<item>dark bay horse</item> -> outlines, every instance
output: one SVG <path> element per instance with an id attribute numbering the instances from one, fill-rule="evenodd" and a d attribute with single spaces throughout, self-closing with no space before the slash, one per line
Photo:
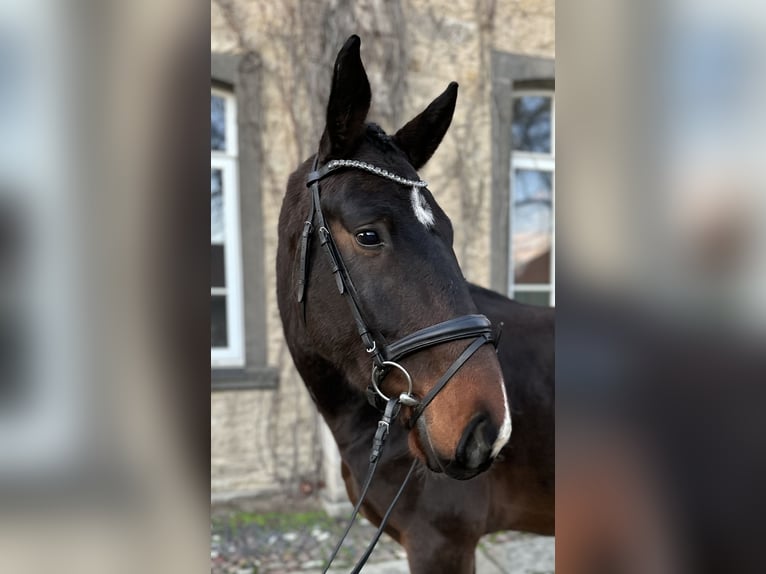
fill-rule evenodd
<path id="1" fill-rule="evenodd" d="M 524 305 L 465 281 L 454 253 L 452 224 L 416 173 L 434 153 L 451 123 L 458 93 L 455 82 L 392 137 L 366 120 L 371 98 L 370 86 L 360 58 L 360 38 L 351 36 L 336 59 L 325 129 L 317 152 L 290 176 L 280 216 L 277 262 L 278 301 L 286 339 L 296 366 L 338 445 L 349 498 L 355 503 L 361 490 L 380 413 L 368 401 L 366 390 L 371 381 L 371 355 L 379 356 L 381 346 L 445 324 L 454 330 L 459 318 L 505 325 L 496 350 L 480 341 L 444 386 L 435 388 L 471 342 L 457 337 L 419 348 L 400 359 L 403 370 L 391 369 L 379 383 L 389 397 L 409 390 L 404 370 L 412 377 L 411 395 L 419 400 L 436 391 L 426 409 L 405 405 L 391 427 L 387 447 L 361 513 L 377 525 L 415 458 L 419 461 L 418 472 L 407 485 L 385 531 L 406 548 L 411 573 L 469 573 L 475 570 L 475 548 L 482 534 L 509 529 L 552 535 L 554 528 L 554 355 L 552 310 Z M 340 168 L 328 175 L 326 169 L 340 162 Z M 319 210 L 321 229 L 305 222 L 315 222 Z M 337 252 L 328 259 L 323 251 Z"/>

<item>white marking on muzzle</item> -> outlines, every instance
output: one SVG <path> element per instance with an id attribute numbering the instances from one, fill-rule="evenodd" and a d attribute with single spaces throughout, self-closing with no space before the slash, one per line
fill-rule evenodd
<path id="1" fill-rule="evenodd" d="M 511 435 L 512 427 L 510 412 L 504 381 L 501 378 L 501 387 L 503 396 L 504 408 L 504 419 L 495 442 L 494 443 L 491 452 L 491 457 L 495 458 L 508 441 Z"/>
<path id="2" fill-rule="evenodd" d="M 413 187 L 411 190 L 411 202 L 414 213 L 417 219 L 425 226 L 430 229 L 434 225 L 435 219 L 430 207 L 418 187 Z"/>

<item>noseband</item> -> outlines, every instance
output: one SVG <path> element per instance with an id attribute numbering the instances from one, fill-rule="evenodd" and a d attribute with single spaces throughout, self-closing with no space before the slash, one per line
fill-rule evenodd
<path id="1" fill-rule="evenodd" d="M 355 160 L 332 160 L 318 168 L 318 156 L 315 156 L 312 170 L 306 178 L 311 194 L 311 205 L 302 231 L 297 298 L 302 306 L 304 321 L 305 313 L 310 241 L 315 230 L 326 254 L 339 291 L 347 300 L 361 340 L 372 361 L 371 381 L 367 389 L 367 399 L 370 404 L 383 413 L 374 438 L 367 478 L 345 533 L 336 547 L 325 569 L 325 573 L 349 531 L 367 493 L 389 431 L 389 424 L 397 415 L 402 404 L 414 410 L 408 424 L 411 429 L 425 409 L 469 358 L 485 344 L 496 342 L 489 319 L 485 315 L 473 314 L 456 317 L 414 332 L 389 344 L 377 339 L 364 317 L 358 293 L 326 222 L 320 203 L 320 181 L 339 170 L 346 169 L 361 170 L 415 189 L 428 186 L 423 180 L 408 180 L 374 165 Z M 399 361 L 422 350 L 444 343 L 464 339 L 473 339 L 437 382 L 427 395 L 419 400 L 413 396 L 412 377 Z M 408 390 L 397 397 L 388 397 L 379 389 L 385 378 L 393 370 L 400 370 L 408 384 Z M 414 460 L 408 474 L 382 520 L 375 537 L 353 571 L 358 572 L 365 563 L 380 536 L 391 513 L 414 469 Z"/>

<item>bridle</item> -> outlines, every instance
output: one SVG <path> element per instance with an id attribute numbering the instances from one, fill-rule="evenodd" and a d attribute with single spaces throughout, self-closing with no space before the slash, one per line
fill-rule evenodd
<path id="1" fill-rule="evenodd" d="M 414 332 L 398 340 L 388 344 L 376 338 L 364 317 L 358 293 L 326 222 L 321 206 L 320 195 L 320 181 L 340 170 L 347 169 L 361 170 L 415 189 L 427 187 L 426 181 L 406 179 L 374 165 L 356 160 L 332 160 L 318 168 L 318 154 L 306 179 L 311 195 L 310 208 L 302 230 L 297 291 L 297 300 L 301 303 L 304 321 L 306 317 L 306 297 L 311 238 L 315 230 L 326 254 L 339 291 L 347 300 L 359 335 L 366 351 L 371 357 L 372 365 L 371 381 L 367 389 L 367 401 L 382 413 L 374 438 L 370 459 L 370 465 L 365 483 L 346 530 L 336 547 L 324 571 L 328 570 L 350 529 L 370 486 L 388 434 L 390 422 L 398 415 L 401 405 L 414 408 L 408 426 L 412 428 L 425 409 L 471 356 L 485 344 L 496 343 L 499 336 L 493 336 L 492 325 L 487 316 L 476 314 L 459 316 Z M 412 395 L 413 387 L 411 374 L 399 363 L 403 358 L 425 349 L 444 343 L 465 339 L 473 339 L 427 394 L 419 400 Z M 352 572 L 358 573 L 371 554 L 418 461 L 414 460 L 404 481 L 384 516 L 373 540 Z M 400 371 L 407 382 L 408 390 L 397 397 L 389 397 L 380 390 L 381 383 L 392 369 Z"/>
<path id="2" fill-rule="evenodd" d="M 317 169 L 318 158 L 314 158 L 313 170 L 307 175 L 307 184 L 311 193 L 311 202 L 308 215 L 302 230 L 297 298 L 302 305 L 304 319 L 305 312 L 310 240 L 314 230 L 319 236 L 320 243 L 326 253 L 339 293 L 346 296 L 358 332 L 366 351 L 372 358 L 372 374 L 367 393 L 369 403 L 382 412 L 390 399 L 380 389 L 380 385 L 392 367 L 404 374 L 409 387 L 407 392 L 400 395 L 398 399 L 402 404 L 415 408 L 410 424 L 414 423 L 428 405 L 450 380 L 442 378 L 426 397 L 419 401 L 412 396 L 412 378 L 399 361 L 405 357 L 427 348 L 451 341 L 474 338 L 474 343 L 468 346 L 472 353 L 460 357 L 447 372 L 453 375 L 482 344 L 494 342 L 491 322 L 486 316 L 477 314 L 460 316 L 419 330 L 389 344 L 381 343 L 376 339 L 363 314 L 358 293 L 326 222 L 320 203 L 320 181 L 342 169 L 359 169 L 416 189 L 426 187 L 427 183 L 421 180 L 408 180 L 371 164 L 355 160 L 332 160 Z"/>

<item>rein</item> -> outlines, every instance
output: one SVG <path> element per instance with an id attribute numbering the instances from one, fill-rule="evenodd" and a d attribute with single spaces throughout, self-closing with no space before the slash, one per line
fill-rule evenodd
<path id="1" fill-rule="evenodd" d="M 372 376 L 366 392 L 368 402 L 382 413 L 373 441 L 367 474 L 364 485 L 344 533 L 334 549 L 323 572 L 327 572 L 350 530 L 370 487 L 389 434 L 389 426 L 399 413 L 402 405 L 413 408 L 413 414 L 408 423 L 408 429 L 412 428 L 425 409 L 458 371 L 484 344 L 495 343 L 500 336 L 493 336 L 491 321 L 485 316 L 476 314 L 456 317 L 417 331 L 389 344 L 377 340 L 364 317 L 359 296 L 340 253 L 333 239 L 321 208 L 319 181 L 341 169 L 358 169 L 415 189 L 428 186 L 423 180 L 408 180 L 374 165 L 355 160 L 333 160 L 318 168 L 318 154 L 306 179 L 311 195 L 310 209 L 302 231 L 297 292 L 297 300 L 301 303 L 304 322 L 306 317 L 306 296 L 311 237 L 316 230 L 321 245 L 328 258 L 338 291 L 348 302 L 357 330 L 365 349 L 372 359 Z M 402 358 L 433 346 L 462 339 L 473 339 L 424 398 L 419 400 L 412 395 L 413 387 L 411 375 L 399 362 Z M 357 574 L 367 561 L 383 531 L 391 514 L 413 473 L 418 459 L 415 459 L 399 489 L 384 515 L 375 535 L 351 573 Z M 392 369 L 400 370 L 408 384 L 408 390 L 397 397 L 387 397 L 379 387 Z"/>

